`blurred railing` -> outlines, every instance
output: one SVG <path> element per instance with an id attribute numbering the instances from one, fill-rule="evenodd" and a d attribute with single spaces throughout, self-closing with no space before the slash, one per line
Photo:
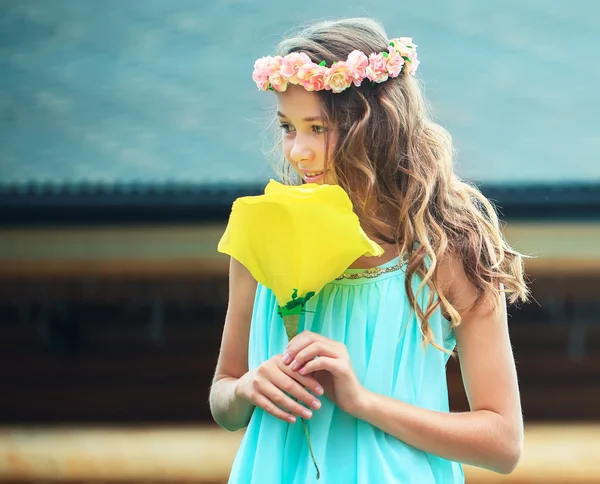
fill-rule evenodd
<path id="1" fill-rule="evenodd" d="M 0 482 L 82 482 L 225 483 L 243 432 L 230 433 L 214 426 L 201 427 L 91 427 L 87 428 L 67 427 L 48 427 L 44 428 L 8 427 L 0 428 Z M 517 469 L 508 476 L 469 466 L 464 466 L 468 484 L 500 483 L 534 483 L 555 484 L 600 483 L 600 424 L 579 426 L 565 425 L 529 425 L 526 430 L 524 454 Z"/>

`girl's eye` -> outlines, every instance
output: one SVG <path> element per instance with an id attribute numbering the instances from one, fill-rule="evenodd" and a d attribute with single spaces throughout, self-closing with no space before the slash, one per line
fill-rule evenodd
<path id="1" fill-rule="evenodd" d="M 327 131 L 326 127 L 318 125 L 313 125 L 312 129 L 315 134 L 323 134 Z"/>
<path id="2" fill-rule="evenodd" d="M 280 126 L 280 127 L 286 134 L 291 132 L 294 128 L 290 125 L 285 123 L 281 123 Z"/>

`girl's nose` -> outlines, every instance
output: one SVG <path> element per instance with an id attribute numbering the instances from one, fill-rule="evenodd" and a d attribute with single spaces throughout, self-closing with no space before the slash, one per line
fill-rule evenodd
<path id="1" fill-rule="evenodd" d="M 296 141 L 291 149 L 290 154 L 291 159 L 297 163 L 305 162 L 310 161 L 314 158 L 314 153 L 307 145 L 300 142 Z"/>

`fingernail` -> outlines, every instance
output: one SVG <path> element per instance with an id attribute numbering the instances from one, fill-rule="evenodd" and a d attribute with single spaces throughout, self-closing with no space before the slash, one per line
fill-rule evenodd
<path id="1" fill-rule="evenodd" d="M 290 366 L 291 369 L 294 370 L 298 367 L 298 363 L 294 360 Z"/>
<path id="2" fill-rule="evenodd" d="M 304 375 L 306 372 L 306 367 L 302 367 L 298 372 L 299 374 Z"/>
<path id="3" fill-rule="evenodd" d="M 309 419 L 307 418 L 311 418 L 312 414 L 312 412 L 306 409 L 302 412 L 303 417 Z"/>
<path id="4" fill-rule="evenodd" d="M 296 418 L 293 416 L 288 416 L 288 418 L 287 418 L 289 422 L 294 423 L 296 422 Z"/>
<path id="5" fill-rule="evenodd" d="M 321 407 L 321 403 L 320 401 L 315 399 L 312 403 L 312 405 L 311 406 L 317 410 Z"/>
<path id="6" fill-rule="evenodd" d="M 283 356 L 282 360 L 284 364 L 288 364 L 290 360 L 290 357 L 288 353 L 287 352 L 283 354 Z"/>
<path id="7" fill-rule="evenodd" d="M 320 386 L 317 386 L 315 389 L 315 393 L 319 394 L 317 395 L 322 395 L 324 393 L 324 389 Z"/>

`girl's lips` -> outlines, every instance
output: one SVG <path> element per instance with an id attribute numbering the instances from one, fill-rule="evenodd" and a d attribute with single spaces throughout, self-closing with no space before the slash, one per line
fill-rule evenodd
<path id="1" fill-rule="evenodd" d="M 310 176 L 306 174 L 305 173 L 303 177 L 306 183 L 315 183 L 323 179 L 323 173 L 322 173 L 316 176 Z"/>

